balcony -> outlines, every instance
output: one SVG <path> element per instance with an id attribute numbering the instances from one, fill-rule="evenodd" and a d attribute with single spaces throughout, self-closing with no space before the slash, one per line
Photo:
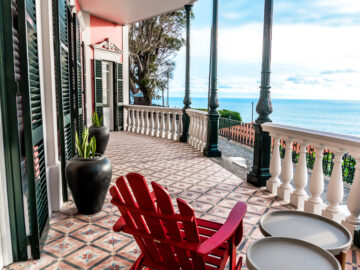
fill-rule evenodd
<path id="1" fill-rule="evenodd" d="M 268 212 L 281 209 L 295 209 L 294 206 L 262 188 L 256 188 L 222 166 L 220 158 L 206 158 L 198 149 L 202 144 L 199 130 L 204 129 L 202 125 L 190 125 L 190 144 L 182 143 L 170 136 L 171 132 L 166 132 L 166 126 L 179 127 L 178 121 L 172 121 L 182 112 L 174 109 L 150 107 L 145 111 L 146 107 L 134 106 L 129 106 L 128 109 L 133 109 L 136 114 L 128 113 L 128 119 L 135 119 L 132 123 L 144 123 L 144 129 L 139 126 L 139 133 L 126 131 L 111 133 L 109 145 L 106 154 L 111 160 L 113 165 L 113 182 L 120 176 L 132 172 L 137 172 L 143 174 L 149 182 L 154 181 L 167 187 L 173 198 L 179 197 L 191 203 L 195 210 L 198 217 L 223 222 L 231 209 L 237 201 L 245 201 L 249 207 L 244 222 L 244 238 L 239 248 L 242 256 L 244 256 L 248 246 L 255 240 L 263 237 L 258 227 L 258 223 L 261 216 Z M 103 209 L 100 213 L 91 216 L 77 215 L 76 207 L 72 201 L 67 202 L 60 212 L 53 214 L 50 221 L 50 230 L 40 260 L 13 264 L 7 269 L 128 269 L 139 254 L 139 250 L 132 236 L 112 232 L 112 226 L 119 216 L 118 209 L 109 203 L 109 194 Z M 360 269 L 359 252 L 358 248 L 354 247 L 347 252 L 346 269 Z M 154 133 L 150 137 L 152 129 L 146 129 L 146 123 L 159 123 L 158 130 L 162 132 L 161 127 L 165 127 L 165 132 Z M 192 112 L 198 115 L 197 123 L 202 123 L 200 120 L 203 113 Z M 140 116 L 148 115 L 147 119 L 135 118 L 136 115 Z M 173 129 L 176 136 L 181 130 L 181 125 L 179 129 Z M 152 114 L 154 119 L 159 121 L 150 121 Z M 272 169 L 273 176 L 278 173 Z M 191 136 L 194 142 L 191 146 Z M 134 132 L 138 126 L 134 125 Z M 278 167 L 272 164 L 272 168 Z"/>

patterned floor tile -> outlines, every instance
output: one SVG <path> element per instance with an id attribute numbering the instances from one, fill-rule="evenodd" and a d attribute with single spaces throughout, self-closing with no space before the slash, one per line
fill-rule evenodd
<path id="1" fill-rule="evenodd" d="M 245 254 L 249 245 L 256 240 L 263 237 L 258 227 L 259 220 L 264 213 L 281 209 L 294 209 L 291 205 L 280 200 L 264 190 L 255 187 L 223 168 L 188 145 L 183 143 L 125 132 L 112 132 L 106 154 L 111 160 L 113 167 L 113 185 L 118 177 L 130 172 L 138 172 L 144 175 L 148 182 L 154 181 L 167 187 L 174 203 L 174 208 L 177 212 L 176 198 L 182 198 L 191 204 L 198 218 L 224 223 L 234 204 L 238 201 L 247 202 L 248 211 L 244 219 L 243 228 L 244 238 L 239 246 L 237 257 L 244 256 L 244 265 L 243 270 L 247 269 L 245 263 Z M 134 261 L 140 255 L 140 251 L 132 236 L 126 234 L 113 232 L 112 227 L 120 216 L 118 209 L 109 203 L 111 197 L 108 193 L 103 209 L 100 213 L 89 216 L 77 214 L 77 210 L 73 201 L 65 203 L 61 212 L 53 213 L 50 220 L 51 228 L 40 260 L 14 264 L 10 265 L 7 269 L 44 269 L 48 270 L 93 269 L 129 269 Z M 358 248 L 354 247 L 347 254 L 347 262 L 346 269 L 354 270 L 359 269 L 360 253 Z"/>

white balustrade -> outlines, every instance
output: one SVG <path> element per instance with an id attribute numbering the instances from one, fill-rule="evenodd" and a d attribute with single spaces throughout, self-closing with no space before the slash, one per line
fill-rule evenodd
<path id="1" fill-rule="evenodd" d="M 190 119 L 189 132 L 189 136 L 188 143 L 192 146 L 200 151 L 203 151 L 206 145 L 207 139 L 207 112 L 197 110 L 187 109 L 186 112 L 189 115 Z"/>
<path id="2" fill-rule="evenodd" d="M 325 205 L 320 197 L 324 190 L 324 178 L 322 160 L 323 162 L 323 157 L 324 145 L 315 146 L 315 161 L 309 184 L 309 189 L 312 196 L 306 201 L 304 206 L 304 210 L 308 212 L 321 215 Z"/>
<path id="3" fill-rule="evenodd" d="M 280 139 L 278 135 L 271 136 L 274 138 L 274 147 L 270 163 L 270 168 L 271 178 L 267 181 L 266 186 L 267 190 L 276 195 L 277 194 L 277 190 L 281 183 L 279 177 L 281 171 L 281 167 L 280 148 L 279 150 L 280 143 Z"/>
<path id="4" fill-rule="evenodd" d="M 280 178 L 282 179 L 282 183 L 278 189 L 277 192 L 278 196 L 283 200 L 287 202 L 290 202 L 290 196 L 293 190 L 292 186 L 290 183 L 293 178 L 293 172 L 292 151 L 292 144 L 293 142 L 291 137 L 287 137 L 289 138 L 285 138 L 286 142 L 286 146 L 285 155 L 282 168 L 281 169 L 281 173 Z"/>
<path id="5" fill-rule="evenodd" d="M 356 230 L 360 230 L 360 137 L 326 132 L 271 123 L 266 123 L 261 125 L 264 132 L 268 132 L 274 138 L 274 149 L 272 154 L 270 167 L 271 179 L 268 180 L 267 186 L 267 190 L 294 205 L 297 209 L 321 215 L 343 224 L 353 233 Z M 356 160 L 355 177 L 351 186 L 347 202 L 343 202 L 344 194 L 344 186 L 342 172 L 343 155 L 347 153 Z M 326 204 L 321 197 L 325 198 L 324 189 L 323 158 L 324 149 L 328 150 L 335 156 L 333 169 L 327 187 Z M 297 142 L 300 147 L 300 153 L 298 163 L 296 167 L 293 184 L 296 190 L 293 190 L 291 183 L 293 176 L 292 151 L 292 146 L 293 142 Z M 308 184 L 307 153 L 306 148 L 311 146 L 315 148 L 315 162 L 311 174 L 310 181 Z M 282 165 L 280 160 L 279 141 L 281 139 L 285 140 L 286 144 L 285 156 Z M 308 195 L 306 189 L 310 192 Z"/>
<path id="6" fill-rule="evenodd" d="M 177 140 L 180 138 L 182 131 L 182 110 L 175 108 L 158 107 L 150 106 L 128 105 L 124 106 L 124 108 L 126 111 L 127 115 L 124 119 L 127 127 L 127 131 L 138 133 L 150 136 L 154 136 L 168 139 L 173 140 Z"/>

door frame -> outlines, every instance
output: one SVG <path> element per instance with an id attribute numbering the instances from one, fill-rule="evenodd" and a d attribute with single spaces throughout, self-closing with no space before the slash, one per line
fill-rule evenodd
<path id="1" fill-rule="evenodd" d="M 117 102 L 117 89 L 115 89 L 116 69 L 117 64 L 123 64 L 124 58 L 123 54 L 123 50 L 119 49 L 115 44 L 111 43 L 109 37 L 103 41 L 99 43 L 91 45 L 94 51 L 94 60 L 97 60 L 109 62 L 112 64 L 110 68 L 112 69 L 112 98 L 111 96 L 112 102 L 111 107 L 113 108 L 112 117 L 112 121 L 111 125 L 114 131 L 116 130 L 116 122 L 115 124 L 116 119 L 115 115 L 117 111 L 117 106 L 115 106 L 115 102 Z"/>
<path id="2" fill-rule="evenodd" d="M 110 131 L 114 131 L 115 129 L 115 116 L 114 118 L 115 110 L 114 106 L 115 94 L 115 86 L 114 82 L 115 82 L 114 78 L 115 74 L 114 71 L 115 71 L 114 67 L 116 64 L 115 62 L 106 60 L 102 60 L 102 66 L 103 68 L 104 63 L 108 64 L 109 66 L 109 79 L 108 84 L 110 84 L 110 97 L 109 101 L 108 108 L 110 108 L 110 113 L 109 115 L 110 119 L 109 121 L 110 125 L 109 127 Z M 105 106 L 104 105 L 104 99 L 103 101 L 103 110 L 104 110 Z M 102 68 L 102 69 L 102 76 L 104 71 Z M 105 115 L 104 112 L 104 111 L 103 111 L 103 115 Z M 103 81 L 103 85 L 104 87 L 104 83 Z M 101 90 L 104 91 L 104 90 L 105 89 Z"/>

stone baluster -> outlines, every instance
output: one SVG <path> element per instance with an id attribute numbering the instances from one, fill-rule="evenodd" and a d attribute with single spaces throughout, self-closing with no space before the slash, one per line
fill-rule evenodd
<path id="1" fill-rule="evenodd" d="M 149 112 L 151 115 L 151 112 L 149 111 L 145 111 L 145 135 L 150 135 L 151 130 L 150 129 L 150 121 Z"/>
<path id="2" fill-rule="evenodd" d="M 154 133 L 156 137 L 160 137 L 160 124 L 159 113 L 161 112 L 157 111 L 155 112 L 156 116 L 155 121 L 155 126 L 154 124 L 155 129 Z"/>
<path id="3" fill-rule="evenodd" d="M 193 131 L 192 133 L 194 124 L 193 115 L 189 112 L 186 113 L 190 116 L 189 117 L 190 121 L 188 133 L 189 134 L 188 143 L 189 144 L 191 145 L 191 143 L 193 139 Z"/>
<path id="4" fill-rule="evenodd" d="M 150 128 L 149 133 L 150 136 L 154 136 L 155 132 L 154 123 L 154 111 L 150 111 L 150 123 L 149 130 Z"/>
<path id="5" fill-rule="evenodd" d="M 286 142 L 286 149 L 280 177 L 282 179 L 282 183 L 278 189 L 277 194 L 281 199 L 285 201 L 290 202 L 290 194 L 292 193 L 293 189 L 290 183 L 293 178 L 293 172 L 292 151 L 292 143 L 293 143 L 291 138 L 285 138 Z"/>
<path id="6" fill-rule="evenodd" d="M 199 150 L 201 149 L 202 141 L 203 124 L 203 119 L 201 115 L 199 115 L 198 118 L 198 131 L 197 138 L 196 149 Z"/>
<path id="7" fill-rule="evenodd" d="M 183 111 L 179 112 L 179 116 L 178 127 L 178 138 L 179 140 L 182 133 L 183 128 L 182 121 L 183 113 L 181 112 Z"/>
<path id="8" fill-rule="evenodd" d="M 137 128 L 136 133 L 140 133 L 141 131 L 141 110 L 137 110 L 136 114 L 137 124 Z"/>
<path id="9" fill-rule="evenodd" d="M 202 142 L 201 151 L 203 151 L 206 146 L 207 142 L 207 117 L 205 114 L 203 117 L 203 127 Z"/>
<path id="10" fill-rule="evenodd" d="M 130 131 L 131 131 L 132 125 L 131 119 L 132 121 L 131 110 L 132 112 L 131 108 L 128 108 L 128 116 L 127 114 L 128 118 L 128 122 L 127 129 L 125 130 Z"/>
<path id="11" fill-rule="evenodd" d="M 355 173 L 353 181 L 350 192 L 348 198 L 347 207 L 350 213 L 350 214 L 342 223 L 344 226 L 348 228 L 350 232 L 354 235 L 354 230 L 359 231 L 360 229 L 360 154 L 356 155 L 358 156 L 352 155 L 354 159 L 355 157 L 356 162 Z"/>
<path id="12" fill-rule="evenodd" d="M 132 132 L 135 133 L 137 129 L 137 116 L 136 118 L 137 111 L 138 110 L 134 109 L 132 111 L 132 116 L 133 122 L 132 120 L 133 125 L 132 128 Z"/>
<path id="13" fill-rule="evenodd" d="M 307 143 L 305 142 L 299 142 L 300 146 L 300 154 L 298 164 L 296 168 L 295 177 L 294 176 L 295 191 L 291 194 L 290 198 L 290 202 L 300 210 L 303 210 L 304 206 L 304 203 L 308 196 L 304 188 L 306 187 L 308 181 L 307 170 L 306 149 Z"/>
<path id="14" fill-rule="evenodd" d="M 141 122 L 140 120 L 141 125 L 140 132 L 142 134 L 146 133 L 145 132 L 145 128 L 146 128 L 145 126 L 144 115 L 145 117 L 144 110 L 141 110 L 140 117 Z"/>
<path id="15" fill-rule="evenodd" d="M 281 183 L 279 177 L 281 170 L 281 166 L 280 149 L 279 151 L 280 143 L 280 137 L 277 135 L 272 135 L 272 136 L 274 140 L 274 147 L 271 158 L 270 163 L 270 170 L 271 178 L 267 181 L 266 185 L 266 189 L 270 192 L 275 195 L 277 195 L 277 190 Z"/>
<path id="16" fill-rule="evenodd" d="M 165 133 L 166 128 L 165 117 L 165 113 L 163 112 L 161 113 L 160 126 L 160 130 L 161 138 L 166 138 L 166 131 Z"/>
<path id="17" fill-rule="evenodd" d="M 339 205 L 342 202 L 344 193 L 343 189 L 344 189 L 343 185 L 342 170 L 342 157 L 345 152 L 341 149 L 336 149 L 333 153 L 335 156 L 334 161 L 334 165 L 328 186 L 327 193 L 327 199 L 329 202 L 329 204 L 323 212 L 323 216 L 327 217 L 340 223 L 343 217 L 343 214 Z"/>
<path id="18" fill-rule="evenodd" d="M 173 118 L 171 132 L 172 130 L 171 135 L 172 136 L 171 139 L 174 140 L 178 140 L 177 131 L 178 133 L 177 117 L 178 113 L 175 111 L 173 114 Z"/>
<path id="19" fill-rule="evenodd" d="M 129 110 L 125 107 L 124 106 L 123 113 L 123 130 L 126 131 L 128 127 L 129 123 L 128 120 Z M 120 119 L 119 119 L 120 121 L 122 120 Z M 119 126 L 118 128 L 120 128 Z"/>
<path id="20" fill-rule="evenodd" d="M 324 145 L 315 146 L 315 161 L 310 180 L 309 187 L 310 192 L 311 196 L 305 203 L 304 207 L 304 211 L 316 214 L 321 215 L 322 211 L 325 206 L 322 201 L 321 197 L 320 197 L 324 190 L 324 178 L 322 160 L 323 162 L 323 157 Z"/>
<path id="21" fill-rule="evenodd" d="M 195 113 L 192 117 L 193 121 L 193 132 L 192 130 L 193 136 L 192 136 L 193 138 L 191 142 L 191 146 L 195 147 L 193 146 L 196 144 L 197 138 L 197 124 L 198 126 L 197 120 L 197 116 Z"/>
<path id="22" fill-rule="evenodd" d="M 166 131 L 166 137 L 167 139 L 171 139 L 172 138 L 171 131 L 172 133 L 171 126 L 171 112 L 169 111 L 167 112 Z"/>

